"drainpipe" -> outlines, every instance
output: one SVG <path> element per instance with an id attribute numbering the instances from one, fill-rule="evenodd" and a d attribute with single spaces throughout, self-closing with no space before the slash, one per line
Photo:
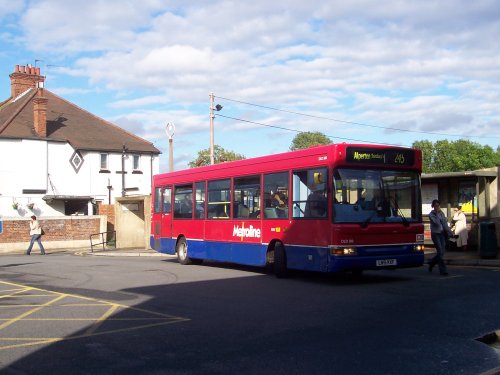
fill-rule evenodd
<path id="1" fill-rule="evenodd" d="M 152 152 L 150 160 L 150 189 L 149 189 L 152 194 L 153 180 L 153 167 L 154 155 Z"/>
<path id="2" fill-rule="evenodd" d="M 121 159 L 122 169 L 121 167 L 122 179 L 122 197 L 125 197 L 126 193 L 125 186 L 125 156 L 126 148 L 124 144 L 123 146 Z"/>

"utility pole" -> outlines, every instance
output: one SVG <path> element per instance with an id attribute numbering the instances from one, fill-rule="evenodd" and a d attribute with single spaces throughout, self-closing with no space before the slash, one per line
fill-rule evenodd
<path id="1" fill-rule="evenodd" d="M 209 94 L 210 102 L 210 164 L 213 165 L 214 163 L 214 117 L 215 119 L 214 111 L 220 111 L 223 107 L 222 105 L 218 104 L 214 106 L 214 96 L 213 92 Z"/>
<path id="2" fill-rule="evenodd" d="M 214 117 L 215 119 L 214 110 L 214 95 L 212 91 L 209 96 L 210 100 L 210 164 L 213 165 L 214 163 Z"/>

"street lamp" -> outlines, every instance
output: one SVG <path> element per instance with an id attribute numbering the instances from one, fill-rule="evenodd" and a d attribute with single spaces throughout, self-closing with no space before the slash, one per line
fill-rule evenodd
<path id="1" fill-rule="evenodd" d="M 169 171 L 173 173 L 173 137 L 175 130 L 175 125 L 172 123 L 167 123 L 166 128 L 166 132 L 169 139 Z"/>
<path id="2" fill-rule="evenodd" d="M 220 111 L 223 107 L 222 105 L 218 104 L 214 107 L 214 96 L 213 92 L 209 94 L 210 102 L 210 164 L 213 165 L 214 163 L 214 117 L 215 119 L 214 111 Z"/>

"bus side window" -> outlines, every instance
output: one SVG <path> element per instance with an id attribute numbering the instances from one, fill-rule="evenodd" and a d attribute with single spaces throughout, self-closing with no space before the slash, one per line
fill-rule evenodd
<path id="1" fill-rule="evenodd" d="M 192 185 L 182 185 L 175 187 L 175 192 L 174 196 L 175 200 L 174 218 L 178 219 L 181 218 L 187 219 L 185 218 L 192 218 L 193 197 L 192 196 Z"/>
<path id="2" fill-rule="evenodd" d="M 212 219 L 229 219 L 230 215 L 229 206 L 230 208 L 230 179 L 226 179 L 222 180 L 208 181 L 207 188 L 208 193 L 207 208 L 207 218 Z"/>
<path id="3" fill-rule="evenodd" d="M 197 219 L 204 219 L 205 217 L 205 195 L 206 197 L 205 190 L 205 182 L 203 181 L 204 182 L 199 182 L 195 183 L 195 213 L 194 218 Z"/>
<path id="4" fill-rule="evenodd" d="M 264 217 L 271 219 L 284 219 L 288 218 L 289 194 L 288 172 L 276 173 L 268 174 L 264 176 Z"/>
<path id="5" fill-rule="evenodd" d="M 292 180 L 293 182 L 293 218 L 326 218 L 328 210 L 327 197 L 327 168 L 317 168 L 313 169 L 293 172 Z"/>
<path id="6" fill-rule="evenodd" d="M 233 219 L 244 218 L 242 219 L 251 218 L 256 218 L 260 210 L 260 175 L 253 175 L 255 176 L 238 177 L 234 178 L 233 199 Z"/>
<path id="7" fill-rule="evenodd" d="M 161 201 L 162 203 L 161 196 L 161 189 L 160 187 L 156 187 L 154 191 L 154 213 L 160 213 L 161 211 Z"/>
<path id="8" fill-rule="evenodd" d="M 169 187 L 167 187 L 163 189 L 162 200 L 162 212 L 167 213 L 171 212 L 171 188 Z"/>

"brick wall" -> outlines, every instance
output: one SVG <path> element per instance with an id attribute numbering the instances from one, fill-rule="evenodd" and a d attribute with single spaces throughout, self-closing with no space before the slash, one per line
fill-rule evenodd
<path id="1" fill-rule="evenodd" d="M 106 204 L 98 203 L 97 214 L 100 215 L 106 215 L 107 217 L 108 226 L 110 225 L 114 227 L 115 223 L 115 208 L 114 204 L 108 205 L 110 204 Z"/>
<path id="2" fill-rule="evenodd" d="M 106 216 L 64 216 L 66 217 L 39 218 L 40 223 L 46 234 L 42 238 L 45 248 L 49 249 L 54 248 L 73 248 L 90 247 L 90 235 L 106 231 Z M 30 234 L 29 219 L 21 218 L 13 218 L 7 219 L 3 218 L 3 231 L 0 235 L 0 252 L 8 252 L 12 250 L 24 249 L 30 241 Z"/>

